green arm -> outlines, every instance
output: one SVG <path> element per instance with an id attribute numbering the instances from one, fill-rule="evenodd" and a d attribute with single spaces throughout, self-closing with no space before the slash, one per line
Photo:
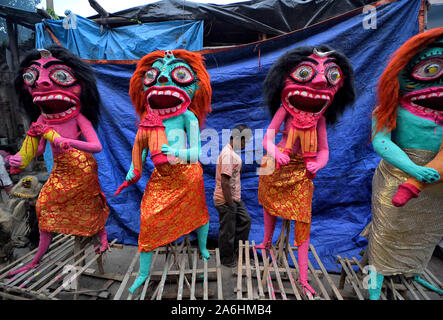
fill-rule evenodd
<path id="1" fill-rule="evenodd" d="M 386 133 L 386 129 L 382 132 L 378 132 L 373 138 L 372 142 L 375 152 L 381 156 L 387 162 L 408 174 L 414 177 L 421 182 L 430 183 L 437 181 L 440 177 L 437 171 L 434 169 L 417 165 L 411 160 L 408 156 L 397 144 L 392 141 L 390 132 Z M 372 126 L 373 130 L 377 122 L 373 117 L 372 122 Z"/>

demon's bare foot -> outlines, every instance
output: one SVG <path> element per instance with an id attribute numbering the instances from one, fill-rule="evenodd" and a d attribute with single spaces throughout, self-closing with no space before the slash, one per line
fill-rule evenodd
<path id="1" fill-rule="evenodd" d="M 38 266 L 38 263 L 31 263 L 19 269 L 10 272 L 9 271 L 8 276 L 16 275 L 15 274 L 27 272 L 29 270 Z"/>
<path id="2" fill-rule="evenodd" d="M 299 283 L 301 286 L 303 291 L 306 295 L 310 295 L 312 298 L 312 296 L 317 294 L 315 290 L 307 283 L 309 282 L 304 282 L 299 281 Z"/>
<path id="3" fill-rule="evenodd" d="M 271 248 L 271 244 L 268 242 L 264 242 L 258 245 L 255 245 L 255 248 L 258 249 L 264 249 L 269 250 Z"/>

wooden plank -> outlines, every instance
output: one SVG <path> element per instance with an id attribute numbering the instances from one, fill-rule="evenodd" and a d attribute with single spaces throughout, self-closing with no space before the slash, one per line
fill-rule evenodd
<path id="1" fill-rule="evenodd" d="M 401 300 L 405 300 L 396 289 L 392 279 L 392 277 L 391 276 L 388 280 L 388 285 L 389 285 L 391 290 L 393 294 L 395 299 Z"/>
<path id="2" fill-rule="evenodd" d="M 416 281 L 412 281 L 412 282 L 414 286 L 423 297 L 426 300 L 431 300 L 431 299 L 424 291 L 420 284 L 419 285 Z"/>
<path id="3" fill-rule="evenodd" d="M 9 272 L 14 271 L 20 268 L 25 265 L 32 260 L 38 249 L 38 247 L 33 250 L 29 252 L 13 262 L 1 269 L 0 272 L 4 272 L 4 273 L 0 275 L 0 280 L 7 276 Z M 53 243 L 48 247 L 48 249 L 47 254 L 56 247 L 59 243 L 63 241 L 71 235 L 66 235 L 62 237 L 64 235 L 60 234 L 58 236 L 54 237 Z M 41 260 L 43 262 L 45 258 L 45 256 L 43 256 Z M 58 241 L 54 241 L 56 239 Z"/>
<path id="4" fill-rule="evenodd" d="M 270 252 L 272 263 L 276 277 L 277 281 L 280 291 L 281 297 L 282 295 L 283 300 L 287 300 L 287 295 L 286 297 L 285 289 L 282 282 L 280 274 L 278 270 L 277 261 L 276 263 L 275 255 L 273 251 L 273 249 L 271 249 Z"/>
<path id="5" fill-rule="evenodd" d="M 125 289 L 129 279 L 130 279 L 132 273 L 136 262 L 138 261 L 139 256 L 139 252 L 137 251 L 133 258 L 120 286 L 116 294 L 115 295 L 113 300 L 119 300 L 122 294 L 124 289 Z"/>
<path id="6" fill-rule="evenodd" d="M 160 251 L 156 250 L 155 250 L 152 258 L 149 273 L 147 279 L 146 279 L 143 287 L 142 292 L 140 296 L 140 300 L 145 300 L 146 295 L 148 286 L 151 279 L 153 270 L 153 266 L 159 254 L 157 253 Z"/>
<path id="7" fill-rule="evenodd" d="M 270 274 L 268 262 L 268 258 L 264 249 L 261 249 L 263 259 L 264 263 L 264 268 L 263 279 L 266 280 L 268 293 L 270 299 L 272 300 L 276 300 L 275 292 L 274 289 L 271 276 Z"/>
<path id="8" fill-rule="evenodd" d="M 364 300 L 364 299 L 358 287 L 358 284 L 356 284 L 356 280 L 347 268 L 346 264 L 345 264 L 340 256 L 337 256 L 339 260 L 339 262 L 342 266 L 342 268 L 346 273 L 347 277 L 359 299 L 360 300 Z"/>
<path id="9" fill-rule="evenodd" d="M 353 258 L 354 262 L 356 263 L 362 272 L 363 272 L 364 268 L 363 268 L 358 260 L 354 257 Z M 380 293 L 380 296 L 382 300 L 387 300 L 387 299 L 384 293 L 383 292 L 382 290 Z"/>
<path id="10" fill-rule="evenodd" d="M 59 270 L 63 268 L 66 264 L 73 259 L 75 259 L 76 256 L 81 254 L 84 252 L 78 252 L 78 253 L 70 258 L 65 260 L 64 262 L 58 263 L 56 267 L 49 272 L 43 277 L 41 278 L 30 286 L 31 287 L 25 288 L 26 291 L 30 291 L 33 290 L 41 284 L 48 279 L 53 275 Z M 61 276 L 62 275 L 59 275 L 59 279 Z"/>
<path id="11" fill-rule="evenodd" d="M 415 291 L 405 278 L 403 275 L 400 275 L 401 282 L 402 282 L 412 295 L 413 296 L 415 300 L 421 300 L 417 294 L 416 295 Z"/>
<path id="12" fill-rule="evenodd" d="M 196 276 L 197 262 L 197 250 L 198 249 L 194 248 L 193 253 L 193 259 L 192 272 L 191 289 L 190 296 L 190 300 L 196 300 L 195 293 Z"/>
<path id="13" fill-rule="evenodd" d="M 313 266 L 309 259 L 308 260 L 308 267 L 310 270 L 313 277 L 321 291 L 324 299 L 329 300 L 331 300 L 322 282 L 317 275 Z"/>
<path id="14" fill-rule="evenodd" d="M 357 276 L 354 270 L 353 269 L 353 265 L 352 265 L 350 260 L 346 258 L 343 259 L 343 260 L 347 266 L 349 270 L 353 277 L 354 280 L 355 278 L 355 283 L 357 284 L 360 289 L 364 289 L 363 285 Z"/>
<path id="15" fill-rule="evenodd" d="M 70 251 L 70 246 L 72 242 L 67 241 L 52 251 L 46 253 L 46 257 L 44 261 L 42 259 L 38 266 L 35 268 L 30 269 L 27 271 L 23 273 L 14 275 L 12 278 L 7 281 L 7 285 L 10 286 L 17 286 L 19 282 L 23 281 L 26 278 L 31 276 L 40 270 L 41 270 L 45 267 L 43 266 L 49 265 L 49 267 L 52 261 L 53 263 L 54 257 L 56 257 L 61 253 L 67 254 L 63 251 Z"/>
<path id="16" fill-rule="evenodd" d="M 59 261 L 65 258 L 67 254 L 69 254 L 70 249 L 68 244 L 67 249 L 69 250 L 62 250 L 58 255 L 53 258 L 54 259 L 47 262 L 47 263 L 43 265 L 39 265 L 40 269 L 38 268 L 34 269 L 35 272 L 26 280 L 18 287 L 22 290 L 29 282 L 33 280 L 41 274 L 46 270 L 53 267 Z"/>
<path id="17" fill-rule="evenodd" d="M 222 280 L 221 267 L 220 256 L 219 249 L 220 248 L 216 248 L 215 251 L 216 257 L 217 283 L 217 288 L 218 300 L 223 300 Z"/>
<path id="18" fill-rule="evenodd" d="M 260 299 L 264 299 L 265 297 L 261 277 L 259 263 L 258 258 L 257 251 L 255 247 L 255 242 L 253 239 L 252 244 L 253 253 L 254 257 L 255 269 L 256 279 L 257 277 L 258 294 Z"/>
<path id="19" fill-rule="evenodd" d="M 292 274 L 292 272 L 290 268 L 287 260 L 286 256 L 287 255 L 283 256 L 283 263 L 286 270 L 286 273 L 288 277 L 294 294 L 297 300 L 302 300 L 302 298 L 297 288 L 296 284 L 295 279 Z"/>
<path id="20" fill-rule="evenodd" d="M 242 300 L 242 268 L 243 260 L 242 262 L 243 256 L 243 248 L 244 250 L 243 241 L 241 240 L 239 240 L 238 259 L 238 263 L 237 286 L 237 298 L 238 300 Z"/>
<path id="21" fill-rule="evenodd" d="M 253 294 L 252 289 L 253 291 L 252 280 L 251 270 L 250 261 L 250 252 L 249 241 L 246 240 L 245 243 L 245 252 L 246 272 L 246 276 L 247 290 L 247 294 L 248 300 L 252 300 L 253 298 Z"/>
<path id="22" fill-rule="evenodd" d="M 70 283 L 76 279 L 82 273 L 93 263 L 104 253 L 100 253 L 99 255 L 94 255 L 96 256 L 92 259 L 84 266 L 77 272 L 72 276 L 68 279 L 67 283 Z M 64 283 L 56 289 L 53 293 L 48 296 L 49 298 L 53 298 L 54 297 L 62 290 L 63 290 L 64 286 L 65 283 Z M 116 241 L 118 239 L 114 239 L 111 243 L 110 245 L 112 246 Z M 94 252 L 93 252 L 94 254 L 96 253 Z"/>
<path id="23" fill-rule="evenodd" d="M 312 253 L 317 262 L 318 266 L 319 265 L 322 272 L 328 283 L 332 289 L 338 300 L 343 300 L 343 298 L 332 280 L 327 272 L 320 259 L 313 245 L 311 243 L 309 246 Z"/>
<path id="24" fill-rule="evenodd" d="M 439 287 L 442 291 L 443 289 L 443 285 L 435 275 L 427 269 L 425 269 L 424 272 L 425 279 L 426 277 L 430 283 L 434 285 L 434 286 L 438 288 Z"/>
<path id="25" fill-rule="evenodd" d="M 178 286 L 177 296 L 177 300 L 182 300 L 183 290 L 184 278 L 185 262 L 186 256 L 183 252 L 182 257 L 182 259 L 180 269 L 179 281 Z"/>
<path id="26" fill-rule="evenodd" d="M 159 284 L 157 288 L 158 288 L 156 298 L 156 300 L 161 300 L 162 295 L 166 278 L 168 271 L 172 265 L 174 260 L 173 256 L 171 253 L 167 253 L 165 259 L 165 266 L 163 270 L 162 277 Z M 171 260 L 171 262 L 168 261 Z"/>
<path id="27" fill-rule="evenodd" d="M 204 259 L 203 258 L 204 271 L 203 276 L 204 274 L 203 283 L 203 298 L 204 300 L 208 300 L 208 261 Z"/>

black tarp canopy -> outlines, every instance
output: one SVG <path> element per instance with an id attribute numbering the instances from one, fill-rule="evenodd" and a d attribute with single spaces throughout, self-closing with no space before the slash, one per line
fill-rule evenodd
<path id="1" fill-rule="evenodd" d="M 221 5 L 178 0 L 163 0 L 157 2 L 124 10 L 114 13 L 103 19 L 96 15 L 88 18 L 112 27 L 121 26 L 141 22 L 156 22 L 170 20 L 205 20 L 204 46 L 211 46 L 230 45 L 248 43 L 256 41 L 264 34 L 268 37 L 272 37 L 309 26 L 316 23 L 341 15 L 375 2 L 374 0 L 257 0 Z"/>

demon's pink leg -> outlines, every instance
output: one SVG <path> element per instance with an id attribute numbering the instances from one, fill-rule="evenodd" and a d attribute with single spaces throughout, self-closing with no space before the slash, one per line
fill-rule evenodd
<path id="1" fill-rule="evenodd" d="M 32 268 L 34 268 L 38 266 L 39 262 L 42 257 L 46 252 L 50 244 L 51 240 L 51 233 L 46 231 L 40 230 L 40 237 L 38 249 L 36 254 L 31 262 L 27 265 L 17 270 L 11 272 L 7 275 L 13 275 L 19 273 L 25 272 Z"/>
<path id="2" fill-rule="evenodd" d="M 272 243 L 272 239 L 275 228 L 276 222 L 277 217 L 270 215 L 263 207 L 263 212 L 265 228 L 265 232 L 263 241 L 261 244 L 256 246 L 257 249 L 268 249 L 271 247 Z"/>
<path id="3" fill-rule="evenodd" d="M 301 245 L 298 246 L 298 252 L 299 274 L 299 283 L 301 284 L 304 291 L 306 293 L 316 294 L 316 292 L 308 283 L 308 262 L 309 240 L 309 236 L 308 239 L 304 241 Z"/>
<path id="4" fill-rule="evenodd" d="M 104 252 L 105 251 L 109 248 L 109 245 L 107 237 L 107 233 L 105 228 L 102 229 L 102 230 L 97 233 L 99 234 L 97 234 L 100 240 L 101 245 L 100 249 L 100 253 Z"/>

